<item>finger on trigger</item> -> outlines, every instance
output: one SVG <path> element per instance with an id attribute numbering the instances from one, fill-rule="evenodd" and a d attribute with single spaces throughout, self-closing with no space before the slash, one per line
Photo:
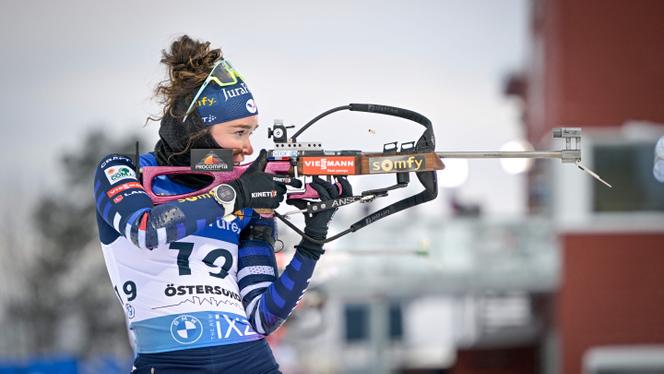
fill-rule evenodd
<path id="1" fill-rule="evenodd" d="M 289 205 L 295 206 L 297 208 L 301 210 L 306 208 L 307 204 L 304 200 L 298 199 L 287 199 L 286 202 Z"/>
<path id="2" fill-rule="evenodd" d="M 311 184 L 310 182 L 310 186 L 318 193 L 320 200 L 325 201 L 325 200 L 329 200 L 331 199 L 330 195 L 328 191 L 323 184 L 316 180 L 316 176 Z"/>
<path id="3" fill-rule="evenodd" d="M 301 188 L 303 184 L 301 180 L 295 178 L 291 178 L 291 179 L 290 183 L 287 183 L 291 186 L 297 188 Z"/>
<path id="4" fill-rule="evenodd" d="M 324 188 L 325 188 L 329 195 L 329 197 L 333 199 L 338 197 L 339 195 L 339 191 L 337 185 L 324 181 L 320 180 L 323 182 L 319 184 Z"/>
<path id="5" fill-rule="evenodd" d="M 340 196 L 345 197 L 347 197 L 352 196 L 352 187 L 346 177 L 338 177 L 337 180 L 341 187 Z"/>

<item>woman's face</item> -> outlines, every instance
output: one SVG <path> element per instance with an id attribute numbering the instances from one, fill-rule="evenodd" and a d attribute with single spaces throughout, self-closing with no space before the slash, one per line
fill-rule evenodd
<path id="1" fill-rule="evenodd" d="M 233 150 L 233 161 L 236 166 L 243 161 L 245 156 L 253 154 L 253 149 L 250 140 L 250 136 L 258 126 L 257 116 L 254 116 L 242 118 L 218 124 L 211 127 L 211 135 L 220 147 Z"/>

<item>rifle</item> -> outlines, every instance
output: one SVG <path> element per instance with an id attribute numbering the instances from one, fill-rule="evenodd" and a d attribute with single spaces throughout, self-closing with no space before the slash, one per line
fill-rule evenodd
<path id="1" fill-rule="evenodd" d="M 316 175 L 321 176 L 334 176 L 396 174 L 396 183 L 390 186 L 368 190 L 354 196 L 319 202 L 319 195 L 305 182 L 302 188 L 288 188 L 287 199 L 305 199 L 309 202 L 303 213 L 310 214 L 323 210 L 336 208 L 357 202 L 366 203 L 388 195 L 390 191 L 408 186 L 410 182 L 410 174 L 414 173 L 423 188 L 420 192 L 388 205 L 360 219 L 344 230 L 322 241 L 311 238 L 287 219 L 288 215 L 301 212 L 298 210 L 283 214 L 275 211 L 266 212 L 275 216 L 300 235 L 316 242 L 323 243 L 330 242 L 393 214 L 435 199 L 438 193 L 436 171 L 444 169 L 443 158 L 559 158 L 564 162 L 575 162 L 580 168 L 606 184 L 601 178 L 581 164 L 581 128 L 554 129 L 554 137 L 566 139 L 566 148 L 560 151 L 537 152 L 436 152 L 433 128 L 430 120 L 417 112 L 397 107 L 371 104 L 351 104 L 331 109 L 318 115 L 289 137 L 287 132 L 294 126 L 285 126 L 282 121 L 276 121 L 268 131 L 268 137 L 274 140 L 274 149 L 268 151 L 268 161 L 265 172 L 298 179 Z M 303 142 L 296 140 L 303 132 L 323 117 L 342 110 L 346 110 L 394 116 L 414 122 L 424 127 L 424 131 L 417 141 L 402 143 L 393 142 L 385 144 L 382 152 L 368 153 L 355 150 L 330 151 L 324 149 L 320 142 Z M 193 157 L 191 166 L 163 167 L 147 166 L 138 171 L 142 176 L 145 190 L 155 204 L 193 197 L 207 192 L 217 185 L 236 179 L 248 168 L 248 164 L 233 167 L 232 163 L 225 165 L 225 172 L 195 171 Z M 210 186 L 185 194 L 162 196 L 153 193 L 152 184 L 155 177 L 177 174 L 201 174 L 209 176 L 212 180 Z"/>

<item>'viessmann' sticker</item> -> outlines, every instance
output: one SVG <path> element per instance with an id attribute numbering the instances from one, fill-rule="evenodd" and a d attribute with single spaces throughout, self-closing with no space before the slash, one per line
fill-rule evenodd
<path id="1" fill-rule="evenodd" d="M 425 164 L 425 157 L 412 155 L 408 156 L 404 155 L 402 156 L 393 156 L 373 157 L 369 158 L 370 173 L 373 174 L 399 172 L 415 172 L 424 168 Z"/>
<path id="2" fill-rule="evenodd" d="M 333 157 L 302 157 L 302 173 L 308 175 L 354 175 L 356 170 L 355 165 L 355 156 L 335 156 Z"/>
<path id="3" fill-rule="evenodd" d="M 136 181 L 132 181 L 134 182 L 129 182 L 119 185 L 108 190 L 107 195 L 110 198 L 121 192 L 125 191 L 129 189 L 143 189 L 143 186 L 138 182 Z"/>

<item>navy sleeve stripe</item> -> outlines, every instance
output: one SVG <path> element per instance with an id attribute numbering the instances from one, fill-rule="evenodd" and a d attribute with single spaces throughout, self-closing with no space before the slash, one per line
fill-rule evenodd
<path id="1" fill-rule="evenodd" d="M 267 282 L 272 282 L 277 278 L 273 275 L 262 274 L 259 274 L 255 275 L 247 276 L 238 282 L 239 288 L 242 289 L 254 283 L 269 281 Z"/>
<path id="2" fill-rule="evenodd" d="M 99 207 L 101 206 L 102 202 L 102 201 L 104 198 L 105 197 L 103 193 L 99 194 L 99 195 L 96 200 L 96 206 Z"/>
<path id="3" fill-rule="evenodd" d="M 107 201 L 105 206 L 103 210 L 102 216 L 108 223 L 109 217 L 109 213 L 111 206 L 111 202 L 109 201 Z"/>
<path id="4" fill-rule="evenodd" d="M 264 246 L 262 247 L 252 246 L 250 247 L 243 247 L 238 253 L 239 257 L 255 256 L 259 255 L 264 256 L 272 256 L 273 252 L 273 250 L 268 247 Z"/>
<path id="5" fill-rule="evenodd" d="M 294 283 L 288 276 L 287 272 L 284 271 L 284 272 L 279 279 L 286 289 L 290 291 L 293 289 Z"/>
<path id="6" fill-rule="evenodd" d="M 267 296 L 261 299 L 261 300 L 265 310 L 274 315 L 282 316 L 285 319 L 289 315 L 293 308 L 286 308 L 285 302 L 283 306 L 279 307 L 271 296 L 269 290 L 266 290 L 265 295 Z M 266 326 L 266 330 L 271 330 L 271 326 Z"/>
<path id="7" fill-rule="evenodd" d="M 246 295 L 245 296 L 243 299 L 243 301 L 249 302 L 252 300 L 257 296 L 263 293 L 267 287 L 262 287 L 264 288 L 261 288 L 253 290 Z"/>
<path id="8" fill-rule="evenodd" d="M 285 303 L 285 301 L 279 294 L 276 289 L 275 285 L 274 284 L 268 288 L 271 296 L 274 302 L 280 309 L 284 307 Z"/>
<path id="9" fill-rule="evenodd" d="M 298 260 L 297 256 L 294 256 L 290 264 L 296 271 L 299 271 L 302 263 Z"/>
<path id="10" fill-rule="evenodd" d="M 272 258 L 265 256 L 251 256 L 243 258 L 243 262 L 244 266 L 274 266 L 276 265 L 273 260 Z"/>
<path id="11" fill-rule="evenodd" d="M 261 318 L 264 328 L 267 324 L 267 326 L 271 327 L 270 331 L 273 331 L 286 319 L 279 316 L 271 313 L 262 302 L 259 307 L 259 311 L 261 312 Z"/>

